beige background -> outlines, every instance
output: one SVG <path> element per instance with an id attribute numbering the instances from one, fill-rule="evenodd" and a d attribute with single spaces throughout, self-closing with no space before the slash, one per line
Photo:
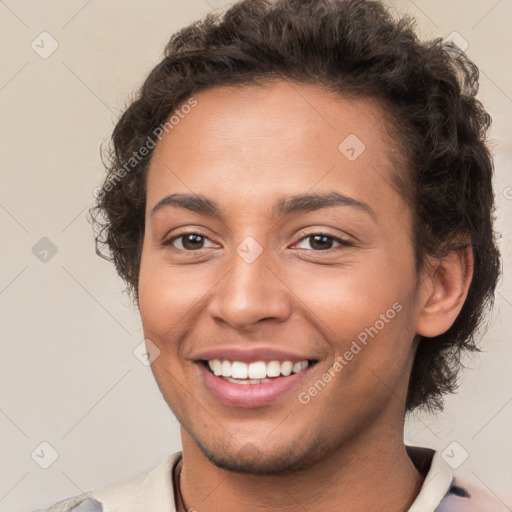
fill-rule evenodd
<path id="1" fill-rule="evenodd" d="M 0 34 L 3 51 L 0 69 L 1 167 L 0 210 L 1 241 L 0 292 L 1 338 L 0 379 L 0 512 L 28 511 L 67 497 L 148 471 L 171 452 L 180 449 L 178 425 L 160 395 L 149 370 L 132 353 L 143 337 L 137 311 L 131 306 L 113 267 L 95 255 L 91 228 L 85 216 L 103 172 L 98 147 L 107 140 L 123 104 L 159 59 L 167 39 L 173 32 L 223 4 L 210 0 L 164 1 L 78 0 L 0 0 Z M 445 414 L 436 419 L 416 418 L 407 427 L 407 440 L 462 457 L 464 449 L 469 456 L 457 471 L 492 491 L 503 503 L 503 511 L 512 506 L 511 470 L 512 382 L 511 360 L 512 304 L 511 278 L 506 274 L 497 293 L 497 308 L 483 341 L 484 353 L 472 359 L 457 396 L 448 400 Z M 480 97 L 494 118 L 492 136 L 496 158 L 496 185 L 505 269 L 511 264 L 512 197 L 511 148 L 512 75 L 510 71 L 512 0 L 399 0 L 392 5 L 417 16 L 422 37 L 445 36 L 456 32 L 469 44 L 467 51 L 482 71 Z M 47 237 L 58 251 L 43 263 L 33 252 L 33 247 L 48 248 Z M 46 60 L 30 47 L 34 39 L 40 53 L 52 49 L 49 36 L 37 37 L 45 30 L 60 46 Z M 59 456 L 46 470 L 37 465 L 51 462 L 52 448 Z"/>

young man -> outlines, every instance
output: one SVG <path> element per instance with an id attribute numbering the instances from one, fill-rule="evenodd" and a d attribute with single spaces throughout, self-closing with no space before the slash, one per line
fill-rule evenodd
<path id="1" fill-rule="evenodd" d="M 404 414 L 418 407 L 441 408 L 443 394 L 454 390 L 461 353 L 477 348 L 473 336 L 492 297 L 499 274 L 499 257 L 493 231 L 492 161 L 484 141 L 491 119 L 476 99 L 477 69 L 460 50 L 437 40 L 422 44 L 413 33 L 411 20 L 395 21 L 379 2 L 359 0 L 245 0 L 233 6 L 224 16 L 212 16 L 179 32 L 169 42 L 163 61 L 153 70 L 114 130 L 112 159 L 95 210 L 99 243 L 105 243 L 120 275 L 126 280 L 140 311 L 151 367 L 162 395 L 181 424 L 183 451 L 170 456 L 149 474 L 57 503 L 50 511 L 297 511 L 501 511 L 502 504 L 457 480 L 437 452 L 403 445 Z"/>

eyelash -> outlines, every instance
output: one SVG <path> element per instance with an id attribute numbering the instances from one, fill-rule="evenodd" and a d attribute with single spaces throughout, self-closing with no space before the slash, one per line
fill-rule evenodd
<path id="1" fill-rule="evenodd" d="M 175 236 L 162 243 L 162 246 L 166 247 L 170 247 L 175 250 L 180 251 L 191 253 L 198 252 L 205 248 L 201 248 L 196 250 L 189 250 L 177 248 L 172 245 L 174 241 L 187 236 L 191 235 L 195 235 L 208 240 L 210 239 L 207 236 L 199 232 L 187 232 Z M 302 241 L 315 236 L 321 236 L 330 239 L 344 247 L 349 247 L 354 245 L 348 241 L 342 238 L 333 236 L 327 233 L 319 232 L 315 232 L 300 238 L 297 243 L 299 243 Z M 334 247 L 328 249 L 322 250 L 317 250 L 311 249 L 311 251 L 319 253 L 329 253 L 336 248 Z"/>

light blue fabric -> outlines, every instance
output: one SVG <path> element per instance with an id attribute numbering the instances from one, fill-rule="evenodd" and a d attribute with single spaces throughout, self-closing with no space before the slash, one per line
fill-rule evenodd
<path id="1" fill-rule="evenodd" d="M 82 496 L 76 496 L 53 504 L 50 508 L 44 509 L 39 509 L 32 512 L 103 512 L 103 507 L 99 502 L 93 499 L 85 498 Z"/>
<path id="2" fill-rule="evenodd" d="M 100 503 L 95 500 L 87 499 L 82 502 L 76 506 L 70 509 L 70 511 L 75 512 L 102 512 L 102 507 Z"/>

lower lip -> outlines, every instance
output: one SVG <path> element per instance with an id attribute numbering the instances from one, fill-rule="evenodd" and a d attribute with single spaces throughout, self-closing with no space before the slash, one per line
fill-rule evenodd
<path id="1" fill-rule="evenodd" d="M 291 375 L 274 378 L 269 382 L 257 384 L 235 384 L 227 381 L 220 377 L 216 376 L 207 370 L 203 363 L 198 363 L 199 370 L 203 381 L 213 395 L 221 402 L 227 405 L 231 406 L 247 408 L 259 407 L 268 405 L 284 396 L 297 386 L 310 369 L 311 365 L 299 372 Z"/>

